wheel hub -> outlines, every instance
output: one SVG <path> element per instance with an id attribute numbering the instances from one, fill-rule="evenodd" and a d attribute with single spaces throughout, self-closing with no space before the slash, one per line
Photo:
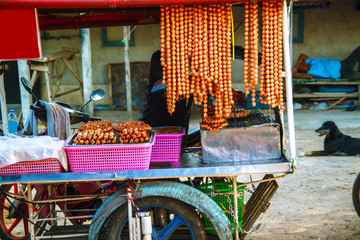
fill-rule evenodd
<path id="1" fill-rule="evenodd" d="M 18 201 L 15 203 L 15 207 L 12 205 L 9 206 L 9 215 L 5 218 L 9 219 L 16 218 L 16 219 L 21 218 L 24 216 L 27 216 L 27 209 L 25 205 L 25 203 Z"/>

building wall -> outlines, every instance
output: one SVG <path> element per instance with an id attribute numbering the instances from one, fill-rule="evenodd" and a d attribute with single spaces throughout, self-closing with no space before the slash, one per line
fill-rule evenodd
<path id="1" fill-rule="evenodd" d="M 93 81 L 94 88 L 104 88 L 107 97 L 96 104 L 108 105 L 110 101 L 108 89 L 108 63 L 124 63 L 124 54 L 123 47 L 102 47 L 101 34 L 101 28 L 94 28 L 90 29 L 91 45 Z M 150 61 L 152 53 L 160 48 L 160 25 L 142 25 L 135 28 L 134 32 L 135 40 L 135 44 L 129 48 L 129 54 L 130 62 L 141 61 Z M 62 47 L 69 47 L 79 49 L 80 52 L 77 57 L 81 76 L 81 45 L 80 30 L 58 30 L 47 32 L 51 38 L 49 39 L 42 38 L 42 46 L 44 55 L 52 54 L 62 49 Z M 76 87 L 77 81 L 67 68 L 65 72 L 59 92 L 62 92 Z M 78 93 L 72 93 L 56 99 L 59 101 L 71 102 L 74 104 L 81 104 L 81 100 Z M 46 96 L 46 88 L 43 87 L 42 92 L 42 96 Z"/>
<path id="2" fill-rule="evenodd" d="M 306 9 L 304 12 L 304 43 L 293 43 L 293 57 L 294 65 L 301 52 L 311 57 L 320 57 L 341 60 L 348 56 L 352 51 L 360 45 L 360 11 L 356 9 L 357 0 L 336 0 L 331 2 L 330 8 L 320 9 Z"/>
<path id="3" fill-rule="evenodd" d="M 306 9 L 304 16 L 304 43 L 293 43 L 293 62 L 295 63 L 300 53 L 304 53 L 312 57 L 318 57 L 331 58 L 341 60 L 351 53 L 351 51 L 360 45 L 360 11 L 355 8 L 357 0 L 331 0 L 331 8 L 319 9 Z M 90 30 L 91 38 L 91 45 L 94 89 L 100 87 L 105 90 L 107 97 L 95 104 L 105 105 L 109 105 L 110 102 L 108 90 L 108 63 L 124 62 L 123 57 L 123 47 L 101 47 L 101 32 L 100 28 L 94 28 Z M 143 25 L 138 27 L 134 30 L 135 36 L 135 42 L 134 46 L 130 47 L 129 56 L 131 62 L 136 61 L 150 61 L 151 54 L 160 48 L 160 25 Z M 51 39 L 42 38 L 43 55 L 54 53 L 58 51 L 63 47 L 70 47 L 79 49 L 81 52 L 81 45 L 80 30 L 63 30 L 59 31 L 49 31 Z M 243 45 L 243 7 L 233 6 L 234 17 L 235 37 L 235 45 Z M 232 64 L 232 80 L 234 88 L 239 90 L 243 90 L 243 61 L 235 60 Z M 76 84 L 76 80 L 67 70 L 60 89 L 62 91 L 74 88 L 73 84 Z M 73 93 L 57 99 L 56 100 L 68 102 L 74 104 L 81 104 L 81 100 L 78 93 Z M 79 68 L 81 72 L 81 55 L 78 54 Z M 42 96 L 46 96 L 45 87 L 42 87 Z"/>

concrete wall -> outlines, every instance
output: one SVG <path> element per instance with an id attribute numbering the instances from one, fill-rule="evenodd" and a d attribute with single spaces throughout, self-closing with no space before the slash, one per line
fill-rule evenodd
<path id="1" fill-rule="evenodd" d="M 353 50 L 360 45 L 360 12 L 355 7 L 357 0 L 332 0 L 330 8 L 320 9 L 306 9 L 304 16 L 304 43 L 293 43 L 293 61 L 295 63 L 300 53 L 304 53 L 312 57 L 320 57 L 331 58 L 340 60 L 346 57 Z M 101 47 L 101 28 L 92 28 L 91 33 L 92 63 L 93 69 L 93 78 L 94 88 L 103 88 L 108 96 L 108 63 L 123 62 L 123 47 Z M 129 56 L 131 61 L 149 61 L 153 52 L 160 48 L 160 25 L 147 25 L 145 26 L 137 26 L 134 31 L 135 35 L 135 45 L 130 48 Z M 50 36 L 55 38 L 46 40 L 42 39 L 43 54 L 50 54 L 59 51 L 63 47 L 71 47 L 81 50 L 80 30 L 63 30 L 61 31 L 49 31 Z M 243 45 L 243 7 L 234 6 L 234 27 L 238 28 L 235 33 L 235 45 Z M 243 90 L 243 61 L 235 60 L 232 65 L 232 78 L 234 89 Z M 70 84 L 76 84 L 75 78 L 67 72 L 60 89 L 61 91 L 75 88 Z M 73 93 L 56 100 L 68 102 L 74 104 L 81 104 L 80 98 L 78 93 Z M 108 105 L 110 101 L 109 96 L 95 104 Z M 81 71 L 81 58 L 79 53 L 79 68 Z M 45 91 L 46 87 L 42 87 L 43 96 L 46 96 Z M 69 37 L 67 38 L 57 38 L 55 37 Z"/>
<path id="2" fill-rule="evenodd" d="M 304 43 L 294 43 L 293 48 L 293 57 L 294 65 L 300 53 L 304 53 L 311 57 L 320 57 L 341 60 L 348 56 L 352 51 L 360 45 L 360 11 L 355 8 L 357 0 L 336 0 L 331 2 L 330 8 L 320 9 L 306 9 L 304 12 Z"/>

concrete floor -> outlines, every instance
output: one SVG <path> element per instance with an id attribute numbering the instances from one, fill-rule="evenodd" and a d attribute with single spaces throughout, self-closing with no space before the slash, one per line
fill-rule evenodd
<path id="1" fill-rule="evenodd" d="M 295 123 L 295 127 L 303 129 L 314 129 L 320 127 L 323 122 L 328 121 L 334 121 L 340 129 L 343 128 L 360 128 L 360 111 L 347 111 L 344 109 L 336 109 L 334 110 L 296 110 L 294 113 Z"/>

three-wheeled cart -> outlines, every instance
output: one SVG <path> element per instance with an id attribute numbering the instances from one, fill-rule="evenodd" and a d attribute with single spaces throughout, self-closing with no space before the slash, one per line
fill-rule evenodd
<path id="1" fill-rule="evenodd" d="M 206 239 L 210 231 L 218 237 L 208 237 L 223 239 L 244 238 L 251 230 L 258 217 L 267 210 L 271 198 L 279 187 L 275 181 L 294 171 L 295 165 L 295 147 L 290 58 L 290 8 L 286 0 L 282 2 L 283 14 L 282 22 L 283 30 L 284 71 L 282 76 L 285 80 L 286 90 L 286 99 L 287 133 L 285 129 L 283 111 L 276 108 L 267 110 L 271 116 L 259 125 L 255 121 L 236 129 L 226 129 L 214 132 L 202 131 L 202 141 L 203 149 L 187 149 L 181 154 L 179 162 L 171 164 L 155 164 L 145 170 L 66 172 L 47 174 L 0 175 L 1 192 L 0 203 L 1 226 L 0 233 L 1 239 L 140 239 Z M 98 7 L 137 7 L 166 5 L 175 3 L 167 1 L 98 1 Z M 76 2 L 85 8 L 89 4 L 84 1 L 69 2 L 55 1 L 53 6 L 49 1 L 27 1 L 26 7 L 50 8 L 54 7 L 74 9 Z M 87 184 L 98 185 L 96 192 L 84 194 L 79 190 Z M 269 157 L 257 158 L 257 147 L 265 142 L 264 148 Z M 249 199 L 244 199 L 244 188 L 247 184 L 255 186 Z M 232 141 L 220 152 L 213 151 L 218 146 L 214 143 Z M 246 146 L 252 135 L 256 140 L 253 146 L 248 146 L 243 154 L 241 146 Z M 238 182 L 238 177 L 255 176 L 256 180 Z M 9 2 L 3 1 L 4 6 L 14 7 L 18 1 Z M 233 135 L 250 137 L 246 139 L 232 138 Z M 188 1 L 176 1 L 177 4 L 190 4 Z M 278 149 L 273 158 L 272 146 Z M 191 4 L 202 3 L 205 1 L 192 1 Z M 269 147 L 266 143 L 276 141 Z M 287 134 L 289 141 L 284 141 Z M 214 186 L 222 186 L 219 190 Z M 216 200 L 219 195 L 222 200 Z M 218 1 L 206 1 L 212 3 Z"/>

